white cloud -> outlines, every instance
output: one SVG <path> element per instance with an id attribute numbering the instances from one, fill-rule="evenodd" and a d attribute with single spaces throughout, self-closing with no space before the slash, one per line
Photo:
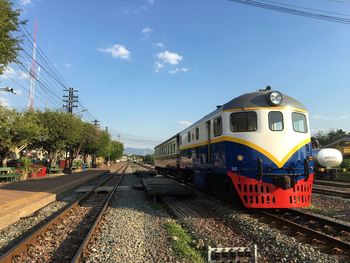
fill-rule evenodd
<path id="1" fill-rule="evenodd" d="M 149 4 L 152 5 L 155 3 L 155 0 L 148 0 Z"/>
<path id="2" fill-rule="evenodd" d="M 144 11 L 148 10 L 148 6 L 142 5 L 141 6 L 134 8 L 127 7 L 123 6 L 121 8 L 122 13 L 124 13 L 126 15 L 136 15 Z"/>
<path id="3" fill-rule="evenodd" d="M 16 79 L 25 80 L 30 78 L 29 73 L 13 69 L 12 67 L 8 67 L 4 70 L 3 75 L 0 75 L 0 79 Z"/>
<path id="4" fill-rule="evenodd" d="M 177 123 L 182 126 L 188 127 L 188 126 L 192 125 L 192 122 L 184 120 L 180 121 L 177 122 Z"/>
<path id="5" fill-rule="evenodd" d="M 154 31 L 153 28 L 149 27 L 144 27 L 146 28 L 143 28 L 141 32 L 144 34 L 147 34 L 145 35 L 152 33 Z"/>
<path id="6" fill-rule="evenodd" d="M 30 77 L 29 73 L 28 73 L 21 71 L 22 72 L 17 72 L 17 75 L 19 79 L 26 80 L 30 78 Z"/>
<path id="7" fill-rule="evenodd" d="M 155 65 L 155 72 L 157 72 L 157 73 L 161 71 L 163 69 L 164 65 L 164 64 L 159 61 L 156 61 L 154 67 Z"/>
<path id="8" fill-rule="evenodd" d="M 167 67 L 169 68 L 168 73 L 173 74 L 190 71 L 189 70 L 189 69 L 185 67 L 176 66 L 174 65 L 179 65 L 183 59 L 183 56 L 174 52 L 171 52 L 167 50 L 166 51 L 155 54 L 155 72 L 160 72 L 161 69 L 165 68 L 166 65 L 170 65 Z"/>
<path id="9" fill-rule="evenodd" d="M 157 58 L 164 63 L 167 63 L 173 65 L 179 64 L 182 61 L 183 57 L 184 56 L 179 55 L 179 54 L 168 51 L 163 51 L 165 52 L 161 52 L 156 55 Z"/>
<path id="10" fill-rule="evenodd" d="M 183 72 L 186 72 L 190 69 L 183 67 L 179 67 L 181 68 L 176 68 L 172 70 L 167 71 L 171 74 L 175 74 Z"/>
<path id="11" fill-rule="evenodd" d="M 109 48 L 98 48 L 97 50 L 102 52 L 111 54 L 111 56 L 115 58 L 126 59 L 130 59 L 131 52 L 125 48 L 126 47 L 120 44 L 116 44 Z"/>
<path id="12" fill-rule="evenodd" d="M 0 105 L 5 107 L 9 107 L 10 105 L 10 101 L 8 99 L 1 97 L 0 98 Z"/>
<path id="13" fill-rule="evenodd" d="M 159 42 L 155 44 L 153 45 L 160 48 L 164 48 L 165 46 L 165 44 L 161 42 Z"/>
<path id="14" fill-rule="evenodd" d="M 26 6 L 31 4 L 32 2 L 32 0 L 19 0 L 19 4 L 23 6 Z"/>
<path id="15" fill-rule="evenodd" d="M 65 63 L 64 65 L 68 70 L 72 68 L 72 64 L 68 63 Z"/>

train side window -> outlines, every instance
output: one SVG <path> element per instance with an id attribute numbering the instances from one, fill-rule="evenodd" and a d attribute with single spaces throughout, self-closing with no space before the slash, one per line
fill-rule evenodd
<path id="1" fill-rule="evenodd" d="M 189 130 L 188 135 L 188 142 L 191 142 L 191 134 Z"/>
<path id="2" fill-rule="evenodd" d="M 176 144 L 175 143 L 173 144 L 174 154 L 176 153 Z"/>
<path id="3" fill-rule="evenodd" d="M 192 140 L 194 140 L 194 133 L 192 133 Z"/>
<path id="4" fill-rule="evenodd" d="M 271 131 L 282 131 L 284 128 L 283 118 L 283 114 L 279 111 L 270 111 L 268 115 L 269 123 L 269 127 Z"/>
<path id="5" fill-rule="evenodd" d="M 257 129 L 257 116 L 256 112 L 240 112 L 236 113 L 232 113 L 230 116 L 230 128 L 232 132 L 247 132 L 256 131 Z"/>
<path id="6" fill-rule="evenodd" d="M 304 114 L 300 113 L 293 112 L 292 115 L 293 128 L 295 132 L 307 133 L 306 132 L 308 131 L 306 117 Z"/>
<path id="7" fill-rule="evenodd" d="M 215 119 L 214 120 L 213 122 L 214 136 L 220 136 L 222 133 L 222 118 L 221 116 Z"/>
<path id="8" fill-rule="evenodd" d="M 199 129 L 197 126 L 196 131 L 196 140 L 199 140 Z"/>

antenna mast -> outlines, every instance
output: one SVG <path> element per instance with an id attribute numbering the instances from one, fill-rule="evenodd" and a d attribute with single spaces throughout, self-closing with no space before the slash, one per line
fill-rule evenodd
<path id="1" fill-rule="evenodd" d="M 37 37 L 38 24 L 37 20 L 35 20 L 34 25 L 34 40 L 33 51 L 31 67 L 29 74 L 30 76 L 30 89 L 29 94 L 28 107 L 30 110 L 34 110 L 34 97 L 35 85 L 37 77 L 37 68 L 36 57 L 37 43 L 36 45 Z"/>

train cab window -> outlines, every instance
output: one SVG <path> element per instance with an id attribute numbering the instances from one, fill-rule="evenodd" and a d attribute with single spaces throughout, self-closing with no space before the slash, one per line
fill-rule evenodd
<path id="1" fill-rule="evenodd" d="M 281 112 L 277 111 L 270 111 L 268 115 L 269 123 L 269 127 L 271 131 L 282 131 L 284 128 L 283 118 L 283 114 Z"/>
<path id="2" fill-rule="evenodd" d="M 197 126 L 196 131 L 196 140 L 199 140 L 199 129 Z"/>
<path id="3" fill-rule="evenodd" d="M 189 130 L 188 135 L 188 142 L 191 142 L 191 134 Z"/>
<path id="4" fill-rule="evenodd" d="M 305 133 L 308 131 L 306 117 L 304 114 L 300 113 L 293 112 L 292 114 L 292 118 L 293 126 L 294 131 L 298 132 Z"/>
<path id="5" fill-rule="evenodd" d="M 247 132 L 256 131 L 257 129 L 257 116 L 256 112 L 240 112 L 236 113 L 232 113 L 230 116 L 230 128 L 232 132 Z"/>
<path id="6" fill-rule="evenodd" d="M 220 136 L 222 133 L 222 118 L 221 116 L 215 119 L 214 120 L 213 122 L 214 136 Z"/>

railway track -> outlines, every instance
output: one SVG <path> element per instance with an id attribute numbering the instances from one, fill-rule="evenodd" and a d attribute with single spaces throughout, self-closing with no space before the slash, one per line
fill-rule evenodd
<path id="1" fill-rule="evenodd" d="M 316 185 L 314 183 L 313 187 L 312 192 L 318 194 L 328 195 L 340 197 L 348 199 L 350 199 L 350 189 L 348 188 L 334 187 L 330 186 Z"/>
<path id="2" fill-rule="evenodd" d="M 5 253 L 0 258 L 0 262 L 80 262 L 86 247 L 107 206 L 117 187 L 123 178 L 126 169 L 129 165 L 124 165 L 105 180 L 90 190 L 79 199 L 65 208 L 60 213 Z"/>
<path id="3" fill-rule="evenodd" d="M 331 254 L 339 254 L 347 259 L 345 262 L 350 259 L 350 226 L 348 225 L 332 221 L 303 211 L 292 209 L 272 209 L 270 210 L 263 210 L 257 212 L 259 216 L 262 216 L 267 219 L 268 223 L 274 222 L 276 224 L 281 228 L 291 231 L 296 237 L 302 241 L 310 242 Z M 165 197 L 161 199 L 170 208 L 171 212 L 179 218 L 193 217 L 194 216 L 193 212 L 172 198 Z M 329 194 L 335 196 L 335 195 L 343 197 L 350 198 L 350 193 L 340 191 L 336 189 L 323 188 L 316 185 L 312 192 L 316 193 Z M 147 166 L 143 168 L 151 170 L 155 170 Z"/>
<path id="4" fill-rule="evenodd" d="M 327 186 L 341 188 L 350 188 L 350 183 L 349 181 L 345 181 L 325 180 L 314 180 L 314 185 L 319 186 Z"/>
<path id="5" fill-rule="evenodd" d="M 342 254 L 348 257 L 350 256 L 350 226 L 348 225 L 336 222 L 308 213 L 293 209 L 276 209 L 272 210 L 265 210 L 258 212 L 269 220 L 269 221 L 279 225 L 284 229 L 293 231 L 296 237 L 306 240 L 321 247 L 329 253 L 336 254 Z"/>

